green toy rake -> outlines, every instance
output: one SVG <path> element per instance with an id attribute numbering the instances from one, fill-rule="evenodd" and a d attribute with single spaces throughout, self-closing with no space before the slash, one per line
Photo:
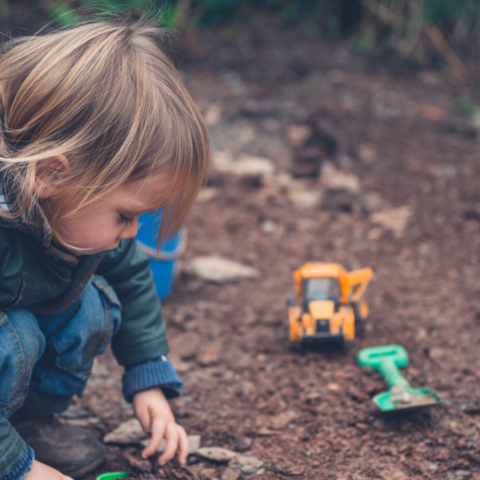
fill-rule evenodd
<path id="1" fill-rule="evenodd" d="M 404 367 L 409 364 L 409 359 L 407 351 L 401 345 L 389 345 L 362 349 L 357 355 L 357 360 L 360 367 L 368 367 L 380 372 L 390 389 L 389 391 L 378 394 L 373 398 L 374 403 L 378 406 L 381 411 L 385 412 L 418 408 L 441 404 L 441 400 L 439 396 L 434 390 L 426 388 L 414 388 L 410 387 L 409 383 L 400 373 L 399 368 Z"/>

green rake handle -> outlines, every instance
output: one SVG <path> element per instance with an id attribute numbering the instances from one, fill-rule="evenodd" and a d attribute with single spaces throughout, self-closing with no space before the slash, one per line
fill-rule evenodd
<path id="1" fill-rule="evenodd" d="M 357 359 L 360 367 L 369 367 L 380 372 L 383 377 L 390 388 L 399 385 L 409 386 L 409 382 L 403 376 L 398 369 L 409 364 L 408 354 L 402 346 L 398 345 L 390 345 L 388 346 L 372 347 L 361 350 L 357 355 Z"/>

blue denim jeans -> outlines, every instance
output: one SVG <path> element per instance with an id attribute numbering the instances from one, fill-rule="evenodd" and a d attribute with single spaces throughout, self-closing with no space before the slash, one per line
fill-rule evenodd
<path id="1" fill-rule="evenodd" d="M 119 330 L 121 319 L 121 309 L 119 300 L 113 290 L 102 277 L 94 276 L 86 286 L 81 296 L 66 309 L 54 315 L 34 315 L 26 309 L 18 309 L 5 312 L 0 311 L 0 416 L 8 418 L 15 412 L 24 417 L 36 417 L 60 412 L 67 408 L 73 396 L 81 394 L 84 390 L 92 368 L 94 358 L 105 351 L 113 335 Z"/>

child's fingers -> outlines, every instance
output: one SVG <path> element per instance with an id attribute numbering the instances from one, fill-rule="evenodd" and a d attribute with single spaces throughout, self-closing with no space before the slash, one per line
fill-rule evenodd
<path id="1" fill-rule="evenodd" d="M 143 458 L 146 458 L 155 453 L 159 446 L 165 434 L 166 425 L 164 421 L 160 417 L 156 417 L 153 421 L 151 431 L 151 437 L 148 446 L 143 450 L 142 455 Z"/>
<path id="2" fill-rule="evenodd" d="M 183 465 L 184 464 L 186 463 L 188 455 L 188 442 L 187 435 L 183 427 L 177 425 L 177 429 L 179 436 L 178 459 L 179 463 Z"/>
<path id="3" fill-rule="evenodd" d="M 167 429 L 165 433 L 165 436 L 167 440 L 166 447 L 164 453 L 159 457 L 158 461 L 160 465 L 163 465 L 169 461 L 173 458 L 177 450 L 179 439 L 179 435 L 177 429 L 177 425 L 173 422 L 168 424 Z"/>

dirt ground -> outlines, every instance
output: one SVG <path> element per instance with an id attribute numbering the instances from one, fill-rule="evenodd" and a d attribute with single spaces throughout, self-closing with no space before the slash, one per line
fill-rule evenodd
<path id="1" fill-rule="evenodd" d="M 474 86 L 457 86 L 446 73 L 415 68 L 389 56 L 359 53 L 342 44 L 325 45 L 310 32 L 291 31 L 272 25 L 264 27 L 254 22 L 246 33 L 220 30 L 184 35 L 182 71 L 187 85 L 210 126 L 215 162 L 205 192 L 188 221 L 188 244 L 172 296 L 163 304 L 173 359 L 185 384 L 184 398 L 171 402 L 178 420 L 190 434 L 201 434 L 202 445 L 244 450 L 265 462 L 265 470 L 251 478 L 276 479 L 480 479 L 480 404 L 479 400 L 480 274 L 478 250 L 480 242 L 479 142 L 475 120 L 458 114 L 457 101 L 468 94 L 475 100 Z M 376 274 L 368 290 L 371 317 L 349 351 L 332 348 L 296 352 L 290 347 L 285 296 L 293 291 L 292 270 L 311 260 L 341 263 L 347 270 L 370 265 Z M 391 416 L 379 413 L 370 397 L 387 389 L 378 374 L 359 370 L 355 354 L 364 347 L 394 343 L 403 344 L 410 354 L 410 366 L 403 371 L 413 386 L 431 387 L 442 395 L 442 406 Z M 120 393 L 121 370 L 107 354 L 98 362 L 85 395 L 75 403 L 91 416 L 83 422 L 100 437 L 133 415 Z M 126 451 L 139 457 L 140 447 L 109 447 L 108 460 L 96 473 L 127 469 L 136 479 L 230 479 L 226 467 L 191 455 L 188 468 L 148 466 L 143 473 L 121 455 Z M 259 278 L 221 285 L 202 281 L 184 268 L 193 257 L 215 254 L 257 268 Z M 272 162 L 276 172 L 262 175 L 241 174 L 231 166 L 246 156 L 264 157 Z"/>

